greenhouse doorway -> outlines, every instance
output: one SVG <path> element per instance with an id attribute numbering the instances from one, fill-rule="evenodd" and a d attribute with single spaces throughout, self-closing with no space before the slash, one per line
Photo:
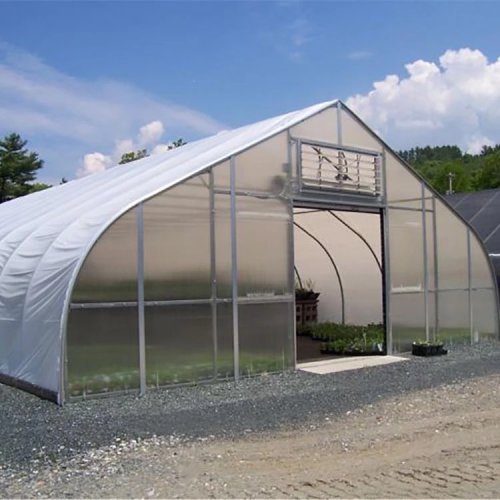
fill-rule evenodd
<path id="1" fill-rule="evenodd" d="M 294 262 L 296 317 L 296 361 L 302 363 L 351 356 L 386 354 L 386 334 L 384 308 L 383 235 L 381 212 L 366 212 L 294 206 Z"/>

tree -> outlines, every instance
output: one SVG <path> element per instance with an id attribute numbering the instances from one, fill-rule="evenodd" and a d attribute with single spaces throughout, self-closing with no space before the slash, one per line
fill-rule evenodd
<path id="1" fill-rule="evenodd" d="M 22 139 L 18 134 L 13 133 L 0 140 L 0 204 L 16 197 L 28 194 L 33 190 L 32 182 L 35 181 L 37 171 L 42 168 L 44 163 L 35 152 L 30 152 L 26 149 L 27 141 Z"/>
<path id="2" fill-rule="evenodd" d="M 147 157 L 149 154 L 146 149 L 142 149 L 135 152 L 129 152 L 122 154 L 119 164 L 123 164 L 127 163 Z M 168 150 L 172 150 L 187 144 L 181 137 L 168 145 Z"/>
<path id="3" fill-rule="evenodd" d="M 119 164 L 123 164 L 138 160 L 146 157 L 149 156 L 146 149 L 142 149 L 135 152 L 130 152 L 122 154 Z"/>
<path id="4" fill-rule="evenodd" d="M 479 190 L 496 188 L 500 188 L 500 150 L 486 155 L 484 159 L 484 163 L 482 168 L 476 172 L 473 181 L 474 189 Z"/>

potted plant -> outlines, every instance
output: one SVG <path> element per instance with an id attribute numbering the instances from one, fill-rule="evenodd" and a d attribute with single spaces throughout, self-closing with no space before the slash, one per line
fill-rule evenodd
<path id="1" fill-rule="evenodd" d="M 437 339 L 433 341 L 420 340 L 413 342 L 412 347 L 412 354 L 418 356 L 422 356 L 426 357 L 428 356 L 445 355 L 448 351 L 444 347 L 444 343 Z"/>
<path id="2" fill-rule="evenodd" d="M 318 299 L 320 293 L 314 291 L 314 283 L 312 280 L 308 280 L 303 283 L 302 282 L 296 283 L 295 290 L 296 316 L 296 326 L 304 326 L 311 323 L 317 323 L 318 313 L 317 315 Z"/>

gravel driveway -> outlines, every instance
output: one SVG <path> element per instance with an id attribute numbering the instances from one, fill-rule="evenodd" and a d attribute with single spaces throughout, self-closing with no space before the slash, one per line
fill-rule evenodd
<path id="1" fill-rule="evenodd" d="M 301 372 L 261 376 L 235 384 L 231 382 L 151 392 L 144 397 L 125 396 L 72 403 L 63 408 L 14 389 L 0 385 L 0 441 L 0 496 L 43 496 L 70 496 L 76 492 L 70 488 L 42 492 L 49 479 L 38 479 L 52 469 L 55 478 L 71 480 L 73 474 L 91 477 L 117 474 L 125 467 L 119 457 L 135 449 L 147 454 L 161 449 L 165 456 L 175 457 L 177 447 L 188 449 L 201 443 L 253 438 L 265 434 L 304 430 L 324 421 L 339 419 L 368 407 L 401 397 L 409 397 L 424 389 L 437 390 L 450 385 L 473 381 L 479 377 L 500 375 L 500 343 L 452 349 L 448 356 L 432 358 L 410 358 L 406 362 L 329 375 L 317 375 Z M 177 473 L 173 469 L 168 481 L 174 481 Z M 150 496 L 156 496 L 155 491 L 149 490 Z M 74 466 L 79 472 L 71 472 Z"/>

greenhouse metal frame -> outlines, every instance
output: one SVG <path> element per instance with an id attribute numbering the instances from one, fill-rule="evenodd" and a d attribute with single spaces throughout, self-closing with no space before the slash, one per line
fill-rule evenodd
<path id="1" fill-rule="evenodd" d="M 313 231 L 330 238 L 330 262 L 350 276 L 342 287 L 342 304 L 333 299 L 325 313 L 327 321 L 352 322 L 366 309 L 363 304 L 351 307 L 380 272 L 381 318 L 386 328 L 385 353 L 406 352 L 417 337 L 431 340 L 438 336 L 449 344 L 498 338 L 498 296 L 495 277 L 485 249 L 473 229 L 341 101 L 332 101 L 214 136 L 0 205 L 0 380 L 64 404 L 71 399 L 127 392 L 147 393 L 148 388 L 234 378 L 297 368 L 294 285 L 296 268 L 294 224 L 299 209 L 318 213 Z M 368 217 L 366 227 L 379 237 L 380 253 L 364 254 L 361 232 L 343 230 L 350 213 Z M 337 226 L 324 225 L 329 213 L 342 213 Z M 313 273 L 316 261 L 303 256 Z M 346 256 L 331 256 L 342 246 Z M 375 276 L 362 285 L 359 276 Z M 372 216 L 381 221 L 378 230 L 372 222 Z M 335 279 L 327 278 L 329 286 L 337 286 Z"/>

